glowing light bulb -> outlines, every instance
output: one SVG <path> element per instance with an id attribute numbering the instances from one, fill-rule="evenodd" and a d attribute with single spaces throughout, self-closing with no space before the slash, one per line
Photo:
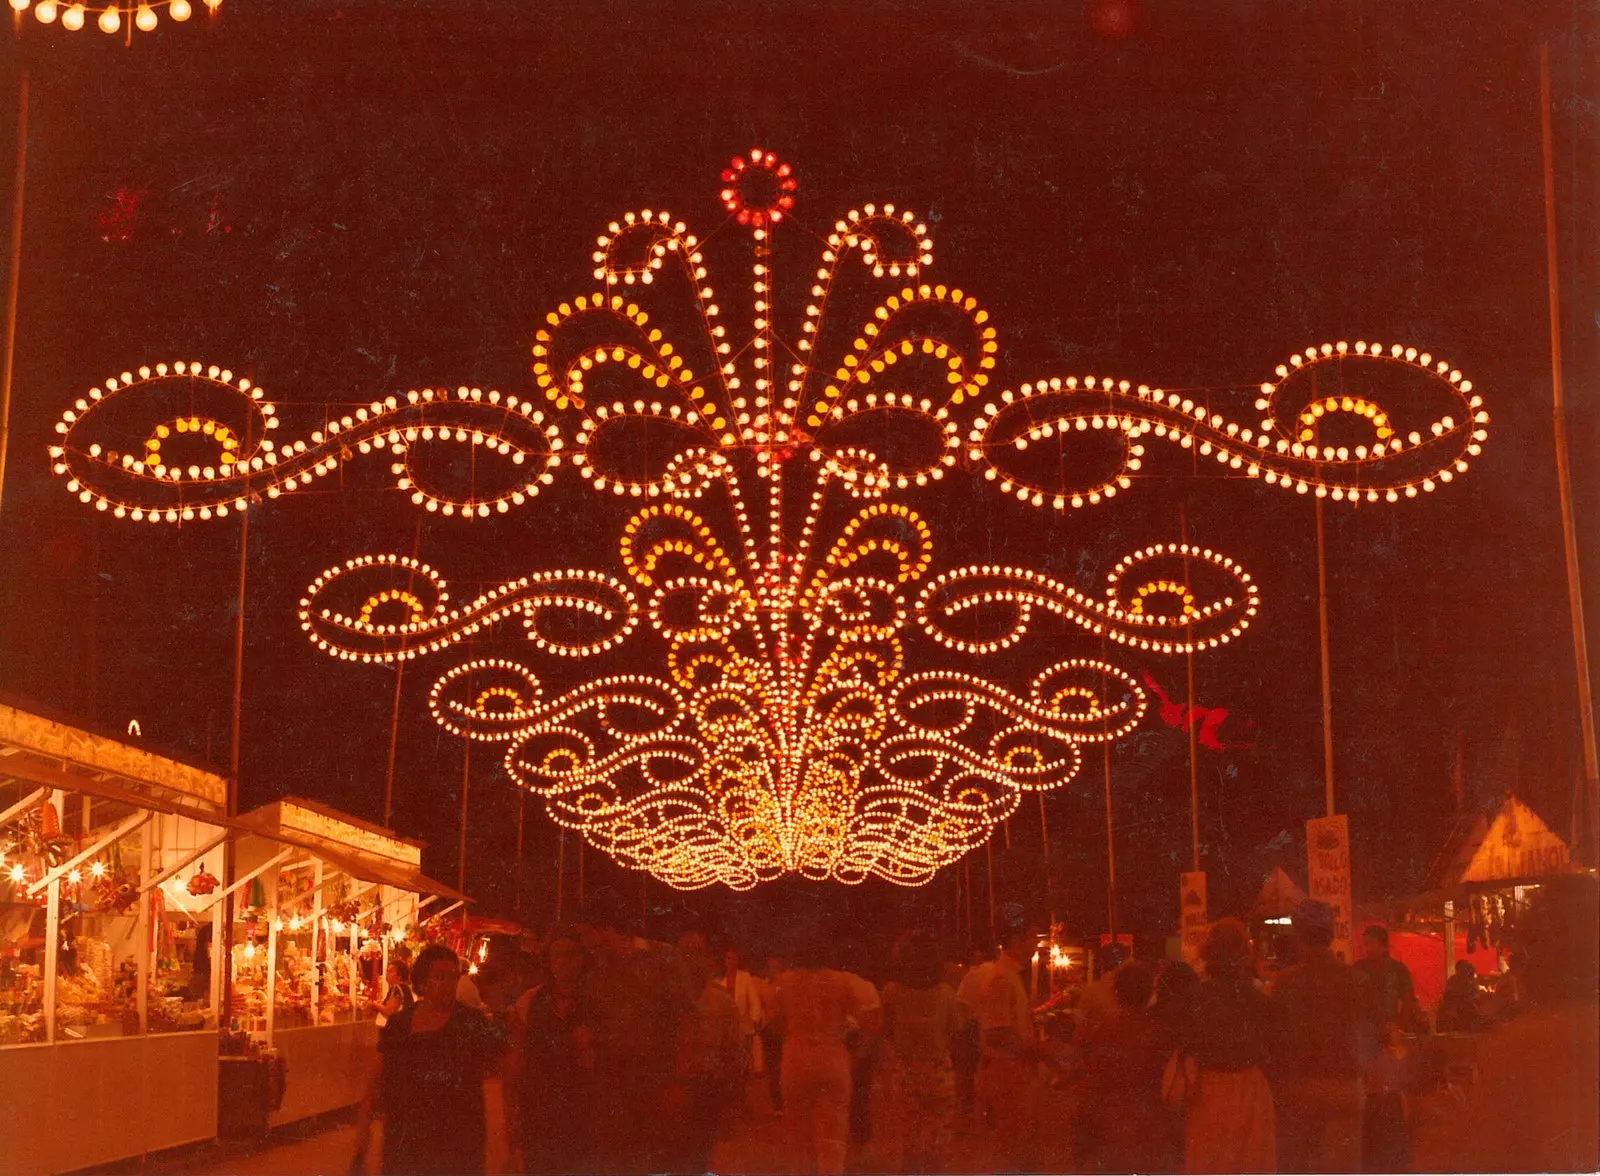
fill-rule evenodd
<path id="1" fill-rule="evenodd" d="M 135 26 L 142 31 L 149 32 L 155 29 L 157 25 L 157 16 L 148 4 L 141 3 L 138 7 L 135 18 Z"/>
<path id="2" fill-rule="evenodd" d="M 256 948 L 254 943 L 247 943 L 244 948 L 243 954 L 245 959 L 252 959 L 256 953 Z"/>
<path id="3" fill-rule="evenodd" d="M 70 31 L 76 31 L 82 28 L 85 22 L 85 6 L 79 3 L 71 5 L 62 16 L 62 25 Z"/>
<path id="4" fill-rule="evenodd" d="M 29 7 L 31 0 L 10 0 L 10 5 L 14 10 L 19 12 L 24 11 Z"/>
<path id="5" fill-rule="evenodd" d="M 284 930 L 284 921 L 280 918 L 274 920 L 273 927 L 274 930 L 280 932 Z"/>
<path id="6" fill-rule="evenodd" d="M 25 880 L 26 874 L 24 868 L 21 864 L 12 865 L 9 875 L 12 882 L 19 883 Z"/>
<path id="7" fill-rule="evenodd" d="M 107 868 L 103 862 L 97 861 L 91 864 L 90 869 L 91 875 L 96 878 L 100 878 L 104 876 Z"/>
<path id="8" fill-rule="evenodd" d="M 41 23 L 51 23 L 56 19 L 58 12 L 58 6 L 55 0 L 41 0 L 34 10 L 36 17 Z"/>
<path id="9" fill-rule="evenodd" d="M 192 9 L 189 0 L 172 0 L 168 10 L 170 18 L 179 22 L 186 21 L 192 13 Z"/>
<path id="10" fill-rule="evenodd" d="M 76 885 L 81 881 L 81 871 L 75 868 L 68 872 L 67 879 L 69 883 Z"/>
<path id="11" fill-rule="evenodd" d="M 98 19 L 97 23 L 101 31 L 109 35 L 117 33 L 121 26 L 121 20 L 119 8 L 114 5 L 105 9 Z"/>

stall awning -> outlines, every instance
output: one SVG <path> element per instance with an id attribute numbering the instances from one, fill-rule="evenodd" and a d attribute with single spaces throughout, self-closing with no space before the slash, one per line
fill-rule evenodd
<path id="1" fill-rule="evenodd" d="M 218 824 L 226 805 L 227 781 L 220 775 L 0 702 L 0 779 L 91 795 L 137 807 L 179 814 Z"/>
<path id="2" fill-rule="evenodd" d="M 1292 916 L 1297 908 L 1307 900 L 1307 895 L 1289 876 L 1281 867 L 1275 867 L 1266 880 L 1250 911 L 1250 917 L 1254 919 L 1282 918 Z"/>
<path id="3" fill-rule="evenodd" d="M 405 890 L 455 900 L 465 900 L 466 896 L 454 889 L 396 861 L 381 859 L 264 819 L 258 810 L 234 820 L 235 827 L 264 838 L 308 852 L 351 877 L 361 881 L 384 884 Z"/>

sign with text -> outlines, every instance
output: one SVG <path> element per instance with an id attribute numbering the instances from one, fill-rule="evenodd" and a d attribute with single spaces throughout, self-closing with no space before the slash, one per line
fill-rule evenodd
<path id="1" fill-rule="evenodd" d="M 1352 921 L 1350 861 L 1347 815 L 1340 815 L 1311 819 L 1307 823 L 1309 897 L 1332 908 L 1334 915 L 1334 936 L 1331 948 L 1335 955 L 1347 962 L 1353 962 L 1351 937 Z"/>
<path id="2" fill-rule="evenodd" d="M 1180 875 L 1180 936 L 1184 961 L 1195 967 L 1198 963 L 1200 950 L 1206 938 L 1208 927 L 1206 874 L 1202 871 L 1184 873 Z"/>

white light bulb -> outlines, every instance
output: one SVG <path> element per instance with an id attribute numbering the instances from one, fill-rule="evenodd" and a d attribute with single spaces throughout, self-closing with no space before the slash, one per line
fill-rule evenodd
<path id="1" fill-rule="evenodd" d="M 81 4 L 73 4 L 62 16 L 62 25 L 69 30 L 74 31 L 81 29 L 85 21 L 85 7 Z"/>
<path id="2" fill-rule="evenodd" d="M 19 12 L 24 11 L 29 7 L 31 0 L 10 0 L 10 5 L 14 10 Z"/>
<path id="3" fill-rule="evenodd" d="M 179 22 L 186 21 L 192 13 L 192 9 L 189 0 L 172 0 L 168 10 L 172 19 Z"/>
<path id="4" fill-rule="evenodd" d="M 41 0 L 34 10 L 37 18 L 41 23 L 51 23 L 56 19 L 58 8 L 56 0 Z"/>
<path id="5" fill-rule="evenodd" d="M 149 32 L 155 29 L 157 25 L 157 18 L 155 13 L 148 4 L 139 4 L 135 18 L 136 27 L 145 32 Z"/>
<path id="6" fill-rule="evenodd" d="M 97 21 L 99 29 L 108 35 L 117 33 L 121 26 L 120 10 L 115 6 L 111 6 L 103 11 Z"/>

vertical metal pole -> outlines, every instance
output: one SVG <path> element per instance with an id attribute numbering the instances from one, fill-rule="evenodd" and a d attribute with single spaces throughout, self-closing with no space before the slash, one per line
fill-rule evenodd
<path id="1" fill-rule="evenodd" d="M 458 891 L 465 895 L 465 878 L 467 845 L 468 803 L 470 784 L 470 759 L 471 739 L 463 740 L 463 757 L 461 791 L 460 825 L 458 851 Z M 470 676 L 469 678 L 469 696 L 470 694 Z"/>
<path id="2" fill-rule="evenodd" d="M 1053 929 L 1056 923 L 1055 899 L 1050 861 L 1049 837 L 1043 791 L 1038 791 L 1037 795 L 1041 827 L 1043 867 L 1046 888 L 1047 908 L 1053 943 Z"/>
<path id="3" fill-rule="evenodd" d="M 3 363 L 0 367 L 0 502 L 3 496 L 9 438 L 15 349 L 16 320 L 18 308 L 29 112 L 30 74 L 25 67 L 21 72 L 18 96 L 17 150 L 14 177 L 15 186 L 12 215 Z"/>
<path id="4" fill-rule="evenodd" d="M 581 833 L 577 839 L 577 899 L 580 909 L 585 899 L 585 843 Z"/>
<path id="5" fill-rule="evenodd" d="M 136 962 L 137 982 L 136 1005 L 140 1036 L 148 1034 L 148 993 L 150 985 L 151 959 L 151 914 L 156 895 L 152 892 L 141 894 L 135 925 L 137 939 Z M 139 864 L 139 885 L 141 890 L 152 875 L 151 846 L 154 825 L 147 823 L 139 832 L 140 841 Z"/>
<path id="6" fill-rule="evenodd" d="M 1201 868 L 1199 842 L 1197 741 L 1198 722 L 1196 712 L 1192 623 L 1186 623 L 1186 682 L 1187 690 L 1184 714 L 1184 722 L 1187 734 L 1190 800 L 1192 871 L 1199 872 Z M 1180 541 L 1186 547 L 1188 542 L 1186 512 L 1184 505 L 1179 503 Z M 1186 553 L 1183 559 L 1185 589 L 1189 588 L 1189 561 Z"/>
<path id="7" fill-rule="evenodd" d="M 1321 672 L 1321 689 L 1326 815 L 1335 815 L 1335 795 L 1333 749 L 1331 686 L 1329 659 L 1328 616 L 1328 600 L 1327 596 L 1323 497 L 1317 496 L 1314 503 L 1317 557 L 1319 637 Z"/>
<path id="8" fill-rule="evenodd" d="M 1112 941 L 1116 942 L 1117 928 L 1117 901 L 1111 782 L 1111 748 L 1108 742 L 1103 747 L 1103 770 L 1106 828 L 1108 886 L 1108 921 Z"/>
<path id="9" fill-rule="evenodd" d="M 58 877 L 47 885 L 47 896 L 43 982 L 43 1015 L 45 1020 L 46 1042 L 54 1043 L 56 1036 L 55 1026 L 56 990 L 62 878 Z"/>
<path id="10" fill-rule="evenodd" d="M 398 733 L 405 663 L 403 659 L 396 663 L 396 674 L 392 707 L 390 736 L 385 781 L 383 809 L 383 823 L 386 827 L 391 825 Z M 420 513 L 416 525 L 411 559 L 416 560 L 420 551 L 422 520 Z M 408 592 L 414 592 L 415 569 L 408 576 Z"/>
<path id="11" fill-rule="evenodd" d="M 522 915 L 525 870 L 524 861 L 524 840 L 526 791 L 519 787 L 517 793 L 516 838 L 516 875 L 515 913 L 520 923 Z"/>
<path id="12" fill-rule="evenodd" d="M 989 935 L 991 947 L 996 941 L 996 923 L 992 839 L 985 841 L 988 875 Z"/>
<path id="13" fill-rule="evenodd" d="M 276 978 L 279 947 L 277 925 L 280 913 L 275 902 L 269 903 L 268 932 L 266 950 L 266 1036 L 268 1043 L 272 1041 L 275 1032 Z M 277 892 L 275 886 L 273 892 L 275 897 Z M 278 874 L 273 871 L 275 880 Z"/>
<path id="14" fill-rule="evenodd" d="M 555 921 L 558 925 L 562 923 L 563 919 L 564 885 L 565 873 L 565 829 L 558 829 L 558 851 L 556 893 L 556 908 Z"/>
<path id="15" fill-rule="evenodd" d="M 1570 464 L 1563 385 L 1557 245 L 1551 116 L 1551 99 L 1548 43 L 1541 43 L 1539 53 L 1540 79 L 1540 115 L 1551 358 L 1554 443 L 1563 530 L 1564 550 L 1577 677 L 1578 700 L 1593 861 L 1600 865 L 1600 768 L 1581 587 L 1581 575 L 1572 503 Z"/>

